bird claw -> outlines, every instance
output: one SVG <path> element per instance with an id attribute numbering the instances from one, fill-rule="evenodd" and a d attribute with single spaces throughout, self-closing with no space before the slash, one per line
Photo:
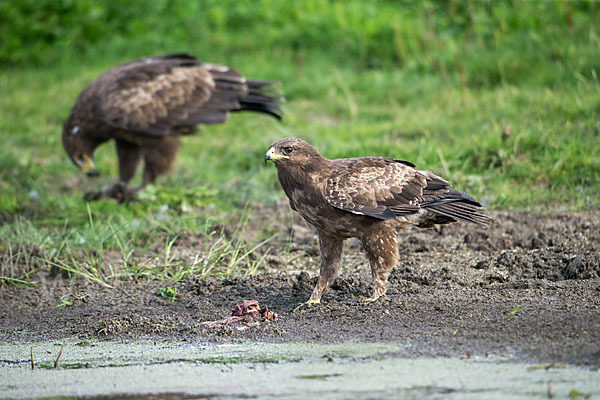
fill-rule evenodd
<path id="1" fill-rule="evenodd" d="M 382 295 L 380 296 L 374 296 L 367 298 L 363 299 L 363 302 L 374 302 L 380 298 L 382 297 Z"/>
<path id="2" fill-rule="evenodd" d="M 103 197 L 103 195 L 102 191 L 92 191 L 90 192 L 86 192 L 83 197 L 86 202 L 89 202 L 98 200 Z"/>
<path id="3" fill-rule="evenodd" d="M 309 300 L 306 302 L 301 304 L 292 310 L 292 314 L 293 313 L 303 308 L 309 308 L 314 304 L 320 304 L 320 300 Z"/>
<path id="4" fill-rule="evenodd" d="M 89 192 L 84 195 L 84 199 L 87 201 L 93 201 L 98 200 L 102 198 L 109 198 L 113 199 L 118 203 L 122 203 L 127 200 L 132 198 L 139 190 L 138 188 L 130 188 L 126 183 L 122 182 L 116 182 L 105 185 L 100 191 L 94 192 Z"/>

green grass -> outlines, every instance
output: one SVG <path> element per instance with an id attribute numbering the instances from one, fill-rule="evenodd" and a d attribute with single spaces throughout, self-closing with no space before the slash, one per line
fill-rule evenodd
<path id="1" fill-rule="evenodd" d="M 597 209 L 600 196 L 600 57 L 595 4 L 588 2 L 433 2 L 417 3 L 305 0 L 301 1 L 213 2 L 154 2 L 121 11 L 84 1 L 69 13 L 86 16 L 78 26 L 65 27 L 39 10 L 39 20 L 62 26 L 16 24 L 7 34 L 37 38 L 37 46 L 0 47 L 0 139 L 0 282 L 31 282 L 39 270 L 56 270 L 106 284 L 113 278 L 179 280 L 191 275 L 256 273 L 269 247 L 269 234 L 261 231 L 251 238 L 235 235 L 253 214 L 244 213 L 247 203 L 257 208 L 282 196 L 273 166 L 265 167 L 262 161 L 269 144 L 280 137 L 299 136 L 311 142 L 328 158 L 377 155 L 406 159 L 445 176 L 454 186 L 482 200 L 488 208 L 541 211 Z M 283 124 L 259 115 L 233 114 L 225 125 L 203 127 L 200 134 L 184 138 L 174 171 L 140 194 L 140 201 L 120 206 L 108 200 L 85 204 L 82 194 L 117 177 L 114 147 L 106 143 L 95 153 L 102 177 L 91 181 L 78 174 L 60 146 L 61 125 L 80 90 L 97 75 L 116 64 L 137 56 L 185 50 L 207 61 L 231 65 L 248 77 L 279 80 L 287 99 Z M 202 239 L 198 254 L 204 261 L 180 260 L 176 238 L 190 234 Z M 147 7 L 142 19 L 137 8 Z M 501 138 L 509 125 L 510 137 Z M 230 234 L 222 226 L 234 226 Z"/>
<path id="2" fill-rule="evenodd" d="M 168 299 L 172 302 L 174 302 L 176 297 L 177 289 L 175 288 L 168 287 L 166 288 L 160 288 L 154 293 L 158 296 Z"/>

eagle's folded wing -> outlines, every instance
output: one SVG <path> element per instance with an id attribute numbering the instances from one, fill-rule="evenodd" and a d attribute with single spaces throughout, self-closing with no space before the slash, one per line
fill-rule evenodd
<path id="1" fill-rule="evenodd" d="M 241 108 L 239 100 L 248 94 L 246 79 L 233 70 L 223 66 L 200 64 L 191 56 L 166 58 L 160 57 L 142 59 L 127 63 L 108 72 L 97 81 L 97 86 L 102 96 L 100 107 L 103 121 L 107 124 L 126 131 L 155 136 L 172 135 L 178 127 L 224 122 L 230 110 Z"/>
<path id="2" fill-rule="evenodd" d="M 341 165 L 326 182 L 325 195 L 328 203 L 334 207 L 357 214 L 366 215 L 381 219 L 389 219 L 401 215 L 414 214 L 420 210 L 418 199 L 423 194 L 423 190 L 427 185 L 426 178 L 409 163 L 388 158 L 365 157 L 350 159 L 338 160 Z"/>

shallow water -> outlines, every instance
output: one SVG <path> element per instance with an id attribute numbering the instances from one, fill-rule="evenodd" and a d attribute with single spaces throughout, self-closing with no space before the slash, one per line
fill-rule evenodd
<path id="1" fill-rule="evenodd" d="M 138 341 L 130 342 L 68 340 L 61 342 L 46 342 L 0 345 L 0 398 L 35 398 L 57 396 L 137 396 L 156 399 L 186 398 L 314 398 L 318 396 L 321 400 L 342 398 L 369 399 L 409 398 L 428 399 L 496 399 L 551 398 L 568 398 L 572 396 L 600 396 L 600 375 L 599 371 L 568 365 L 538 365 L 508 362 L 499 358 L 401 358 L 399 354 L 405 354 L 405 343 L 356 343 L 334 344 L 289 343 L 283 344 L 249 343 L 219 345 Z M 62 344 L 64 348 L 56 369 L 54 363 Z M 30 367 L 30 346 L 33 350 L 35 369 Z"/>

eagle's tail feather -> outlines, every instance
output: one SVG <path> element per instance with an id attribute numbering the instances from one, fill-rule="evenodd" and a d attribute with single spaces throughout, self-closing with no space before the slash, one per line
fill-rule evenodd
<path id="1" fill-rule="evenodd" d="M 232 111 L 246 111 L 246 110 L 264 113 L 270 115 L 279 120 L 282 119 L 283 112 L 277 104 L 283 100 L 280 94 L 269 87 L 277 86 L 277 82 L 268 81 L 248 80 L 247 84 L 249 91 L 248 95 L 241 99 L 240 100 L 240 108 Z"/>
<path id="2" fill-rule="evenodd" d="M 474 223 L 480 225 L 488 226 L 493 221 L 480 206 L 458 200 L 444 204 L 440 204 L 427 208 L 427 209 L 438 214 L 458 220 Z"/>
<path id="3" fill-rule="evenodd" d="M 431 202 L 420 205 L 424 208 L 437 214 L 457 220 L 473 223 L 486 226 L 490 224 L 492 220 L 483 209 L 480 203 L 475 200 L 468 194 L 449 188 L 447 194 Z"/>

